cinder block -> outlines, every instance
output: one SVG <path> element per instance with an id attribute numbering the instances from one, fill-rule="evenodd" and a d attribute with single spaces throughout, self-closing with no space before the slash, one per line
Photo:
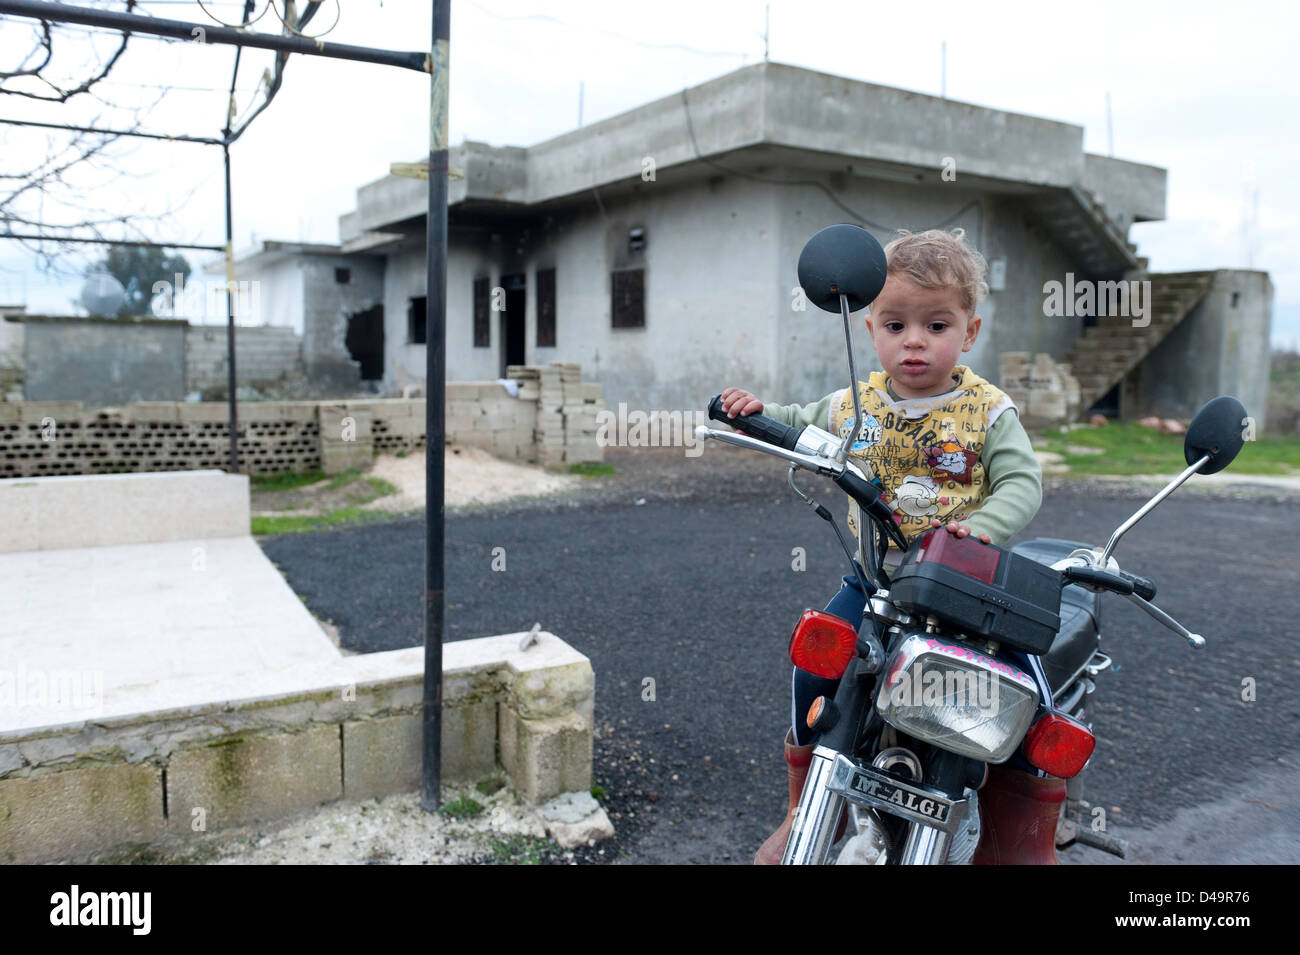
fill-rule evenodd
<path id="1" fill-rule="evenodd" d="M 180 422 L 185 423 L 218 422 L 228 422 L 229 416 L 228 404 L 224 402 L 190 402 L 178 405 L 178 414 Z"/>
<path id="2" fill-rule="evenodd" d="M 341 798 L 340 735 L 338 724 L 323 724 L 301 732 L 230 738 L 172 754 L 167 769 L 168 828 L 173 831 L 190 828 L 196 809 L 202 809 L 207 829 L 213 830 L 293 813 Z"/>
<path id="3" fill-rule="evenodd" d="M 363 444 L 359 442 L 321 443 L 321 470 L 327 475 L 338 474 L 355 468 L 364 469 L 373 462 L 373 445 L 369 440 Z"/>
<path id="4" fill-rule="evenodd" d="M 127 414 L 132 420 L 140 422 L 166 422 L 171 423 L 180 421 L 180 414 L 177 402 L 171 402 L 159 401 L 155 402 L 137 402 L 128 406 Z"/>
<path id="5" fill-rule="evenodd" d="M 541 803 L 563 792 L 584 791 L 591 788 L 592 738 L 590 727 L 584 719 L 574 714 L 537 720 L 525 720 L 507 703 L 502 702 L 499 711 L 499 739 L 502 764 L 510 775 L 518 792 L 530 802 Z"/>
<path id="6" fill-rule="evenodd" d="M 20 403 L 20 422 L 27 424 L 40 424 L 44 418 L 49 417 L 54 419 L 56 423 L 65 423 L 79 419 L 83 409 L 81 403 L 76 401 L 46 401 L 36 402 L 28 401 Z"/>
<path id="7" fill-rule="evenodd" d="M 414 437 L 424 435 L 426 421 L 422 418 L 417 418 L 405 415 L 387 419 L 388 434 Z"/>
<path id="8" fill-rule="evenodd" d="M 0 862 L 13 864 L 36 863 L 83 856 L 123 844 L 152 842 L 164 834 L 162 770 L 145 764 L 123 764 L 66 770 L 34 777 L 0 780 Z"/>

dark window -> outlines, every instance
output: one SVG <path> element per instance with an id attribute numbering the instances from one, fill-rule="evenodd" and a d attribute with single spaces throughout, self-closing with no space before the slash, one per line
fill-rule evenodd
<path id="1" fill-rule="evenodd" d="M 645 328 L 644 299 L 644 269 L 629 269 L 612 272 L 612 328 Z"/>
<path id="2" fill-rule="evenodd" d="M 484 277 L 473 280 L 473 327 L 474 347 L 490 347 L 491 343 L 490 334 L 490 278 Z"/>
<path id="3" fill-rule="evenodd" d="M 350 281 L 350 269 L 346 268 L 335 268 L 334 271 L 336 284 L 348 284 Z"/>
<path id="4" fill-rule="evenodd" d="M 408 344 L 425 344 L 427 339 L 427 297 L 415 297 L 409 300 L 408 309 Z"/>
<path id="5" fill-rule="evenodd" d="M 556 347 L 556 270 L 552 268 L 536 271 L 537 289 L 537 326 L 536 347 Z"/>

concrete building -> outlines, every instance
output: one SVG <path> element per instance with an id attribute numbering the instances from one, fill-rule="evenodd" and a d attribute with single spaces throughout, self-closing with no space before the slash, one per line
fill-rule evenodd
<path id="1" fill-rule="evenodd" d="M 648 409 L 696 408 L 726 385 L 740 385 L 775 401 L 813 400 L 846 382 L 841 326 L 833 314 L 798 308 L 796 262 L 806 238 L 832 222 L 857 222 L 886 243 L 897 229 L 961 228 L 989 261 L 992 293 L 979 310 L 985 324 L 968 362 L 996 383 L 1003 352 L 1045 353 L 1072 363 L 1087 408 L 1108 402 L 1123 412 L 1187 416 L 1216 393 L 1237 393 L 1262 424 L 1268 380 L 1255 370 L 1267 365 L 1272 287 L 1265 273 L 1231 271 L 1152 276 L 1127 236 L 1132 223 L 1164 218 L 1167 182 L 1163 168 L 1084 153 L 1082 127 L 764 62 L 525 149 L 466 142 L 451 150 L 447 315 L 447 374 L 449 381 L 503 377 L 507 365 L 578 362 L 585 378 L 602 383 L 606 402 Z M 317 339 L 321 364 L 368 364 L 362 355 L 384 354 L 380 392 L 391 394 L 424 378 L 426 181 L 389 175 L 358 189 L 356 210 L 340 218 L 340 247 L 276 251 L 275 269 L 300 272 L 304 341 Z M 1044 308 L 1047 282 L 1152 281 L 1156 319 L 1144 329 L 1081 315 L 1053 316 Z M 346 298 L 317 272 L 350 267 L 362 281 Z M 864 330 L 859 342 L 859 373 L 878 367 Z M 274 282 L 269 249 L 250 263 Z"/>

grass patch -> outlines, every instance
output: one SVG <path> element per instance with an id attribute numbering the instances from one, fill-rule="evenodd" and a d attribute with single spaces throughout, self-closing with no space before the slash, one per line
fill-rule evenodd
<path id="1" fill-rule="evenodd" d="M 473 817 L 483 812 L 485 807 L 467 794 L 452 802 L 445 804 L 438 810 L 441 815 L 458 819 Z"/>
<path id="2" fill-rule="evenodd" d="M 252 491 L 277 491 L 290 490 L 315 484 L 325 479 L 325 474 L 319 470 L 303 472 L 284 472 L 279 474 L 250 476 L 250 486 Z"/>
<path id="3" fill-rule="evenodd" d="M 331 477 L 325 487 L 326 490 L 334 490 L 340 488 L 349 484 L 361 477 L 361 472 L 357 469 L 350 469 Z"/>
<path id="4" fill-rule="evenodd" d="M 382 478 L 376 477 L 365 477 L 365 481 L 375 493 L 371 500 L 380 497 L 398 493 L 398 488 L 394 485 Z"/>
<path id="5" fill-rule="evenodd" d="M 1095 475 L 1176 474 L 1186 467 L 1183 451 L 1183 436 L 1165 434 L 1132 422 L 1112 423 L 1100 428 L 1075 428 L 1068 431 L 1050 429 L 1036 449 L 1060 454 L 1073 475 Z M 1248 441 L 1228 469 L 1229 473 L 1287 476 L 1300 469 L 1300 438 L 1260 433 L 1254 441 Z M 1102 454 L 1071 453 L 1070 447 L 1102 449 Z"/>
<path id="6" fill-rule="evenodd" d="M 503 865 L 537 865 L 558 862 L 561 858 L 558 846 L 546 839 L 522 835 L 494 836 L 487 839 L 488 863 Z"/>
<path id="7" fill-rule="evenodd" d="M 570 472 L 585 477 L 601 477 L 613 475 L 615 471 L 614 466 L 600 462 L 575 462 L 570 465 Z"/>
<path id="8" fill-rule="evenodd" d="M 351 506 L 330 511 L 326 514 L 314 516 L 298 515 L 255 517 L 251 518 L 251 533 L 256 536 L 309 532 L 333 527 L 363 524 L 391 519 L 392 515 L 382 511 L 366 510 L 358 506 Z"/>

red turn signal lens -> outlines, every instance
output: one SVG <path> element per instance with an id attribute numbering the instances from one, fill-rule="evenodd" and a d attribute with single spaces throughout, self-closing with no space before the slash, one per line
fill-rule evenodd
<path id="1" fill-rule="evenodd" d="M 806 610 L 800 618 L 792 634 L 790 645 L 790 658 L 796 667 L 824 678 L 839 679 L 856 653 L 857 633 L 851 625 L 839 617 L 820 611 Z"/>
<path id="2" fill-rule="evenodd" d="M 1087 728 L 1075 720 L 1060 713 L 1049 713 L 1034 724 L 1026 735 L 1024 746 L 1026 759 L 1037 768 L 1062 779 L 1068 779 L 1077 775 L 1088 761 L 1095 747 L 1095 738 Z"/>

